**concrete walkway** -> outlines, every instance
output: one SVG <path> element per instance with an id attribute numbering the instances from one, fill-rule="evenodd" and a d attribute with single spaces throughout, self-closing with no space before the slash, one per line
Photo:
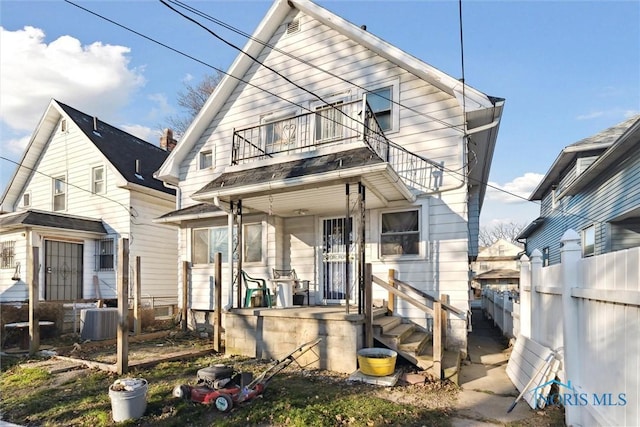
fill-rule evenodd
<path id="1" fill-rule="evenodd" d="M 468 336 L 468 344 L 469 360 L 463 362 L 459 377 L 459 383 L 462 389 L 459 394 L 455 417 L 452 424 L 454 427 L 503 425 L 508 423 L 517 424 L 537 425 L 535 418 L 540 418 L 540 412 L 532 410 L 522 399 L 511 413 L 506 412 L 517 397 L 519 393 L 505 373 L 510 351 L 507 347 L 507 341 L 501 334 L 498 328 L 494 327 L 492 321 L 485 319 L 480 309 L 473 309 L 472 314 L 472 331 Z"/>

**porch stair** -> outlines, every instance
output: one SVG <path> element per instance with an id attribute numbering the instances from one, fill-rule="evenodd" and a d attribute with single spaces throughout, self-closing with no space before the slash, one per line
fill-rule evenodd
<path id="1" fill-rule="evenodd" d="M 438 373 L 434 372 L 432 335 L 407 319 L 397 316 L 388 315 L 387 308 L 376 308 L 373 312 L 373 325 L 374 339 L 385 346 L 396 351 L 398 355 L 435 378 L 445 378 L 457 383 L 460 361 L 459 352 L 445 351 L 443 356 L 442 367 L 443 372 Z"/>

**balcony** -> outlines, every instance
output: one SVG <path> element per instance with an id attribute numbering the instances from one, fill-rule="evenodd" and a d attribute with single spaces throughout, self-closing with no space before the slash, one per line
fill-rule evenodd
<path id="1" fill-rule="evenodd" d="M 335 146 L 335 151 L 358 142 L 365 145 L 391 166 L 407 185 L 421 192 L 437 191 L 442 184 L 442 165 L 415 154 L 388 140 L 381 128 L 364 95 L 362 100 L 336 103 L 318 108 L 316 111 L 265 123 L 261 125 L 233 131 L 232 165 L 245 164 L 288 155 L 315 151 L 322 148 Z"/>

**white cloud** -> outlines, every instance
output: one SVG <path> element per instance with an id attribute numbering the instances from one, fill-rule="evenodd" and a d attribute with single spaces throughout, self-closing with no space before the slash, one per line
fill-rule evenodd
<path id="1" fill-rule="evenodd" d="M 97 115 L 106 120 L 117 116 L 134 92 L 145 83 L 140 69 L 129 68 L 128 47 L 104 44 L 97 42 L 83 46 L 80 41 L 70 36 L 62 36 L 48 44 L 45 41 L 45 33 L 40 29 L 26 25 L 22 30 L 8 31 L 0 26 L 0 48 L 3 52 L 0 56 L 0 85 L 2 92 L 0 99 L 0 120 L 15 131 L 33 131 L 51 98 L 56 99 L 88 113 Z"/>
<path id="2" fill-rule="evenodd" d="M 143 140 L 155 145 L 159 145 L 159 139 L 161 135 L 160 131 L 155 129 L 150 128 L 145 126 L 138 125 L 132 124 L 134 125 L 120 125 L 119 128 Z"/>
<path id="3" fill-rule="evenodd" d="M 7 147 L 9 153 L 15 156 L 20 155 L 23 153 L 32 135 L 29 134 L 22 137 L 10 139 L 2 142 L 3 147 Z"/>
<path id="4" fill-rule="evenodd" d="M 487 187 L 486 199 L 491 200 L 507 203 L 512 203 L 523 202 L 527 200 L 533 191 L 541 181 L 544 176 L 543 174 L 528 172 L 523 175 L 515 178 L 513 180 L 502 185 L 495 182 L 489 182 L 490 187 Z"/>
<path id="5" fill-rule="evenodd" d="M 597 111 L 599 112 L 594 112 L 577 116 L 576 119 L 579 120 L 590 120 L 594 119 L 599 118 L 605 115 L 605 113 L 601 111 Z"/>

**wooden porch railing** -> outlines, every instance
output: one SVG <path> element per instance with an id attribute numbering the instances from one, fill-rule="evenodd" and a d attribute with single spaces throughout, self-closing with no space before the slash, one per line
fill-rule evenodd
<path id="1" fill-rule="evenodd" d="M 371 275 L 371 264 L 367 264 L 365 276 L 365 301 L 372 302 L 372 283 L 380 286 L 389 292 L 388 305 L 388 310 L 393 313 L 396 298 L 401 298 L 426 313 L 430 314 L 433 319 L 433 362 L 434 372 L 441 372 L 446 339 L 447 321 L 449 313 L 466 318 L 466 312 L 450 305 L 448 295 L 442 295 L 438 298 L 417 289 L 405 282 L 399 280 L 395 277 L 396 271 L 390 268 L 387 281 Z M 373 343 L 373 330 L 371 321 L 366 321 L 367 330 L 365 339 L 367 343 Z M 367 304 L 368 313 L 367 320 L 371 318 L 371 304 Z"/>

